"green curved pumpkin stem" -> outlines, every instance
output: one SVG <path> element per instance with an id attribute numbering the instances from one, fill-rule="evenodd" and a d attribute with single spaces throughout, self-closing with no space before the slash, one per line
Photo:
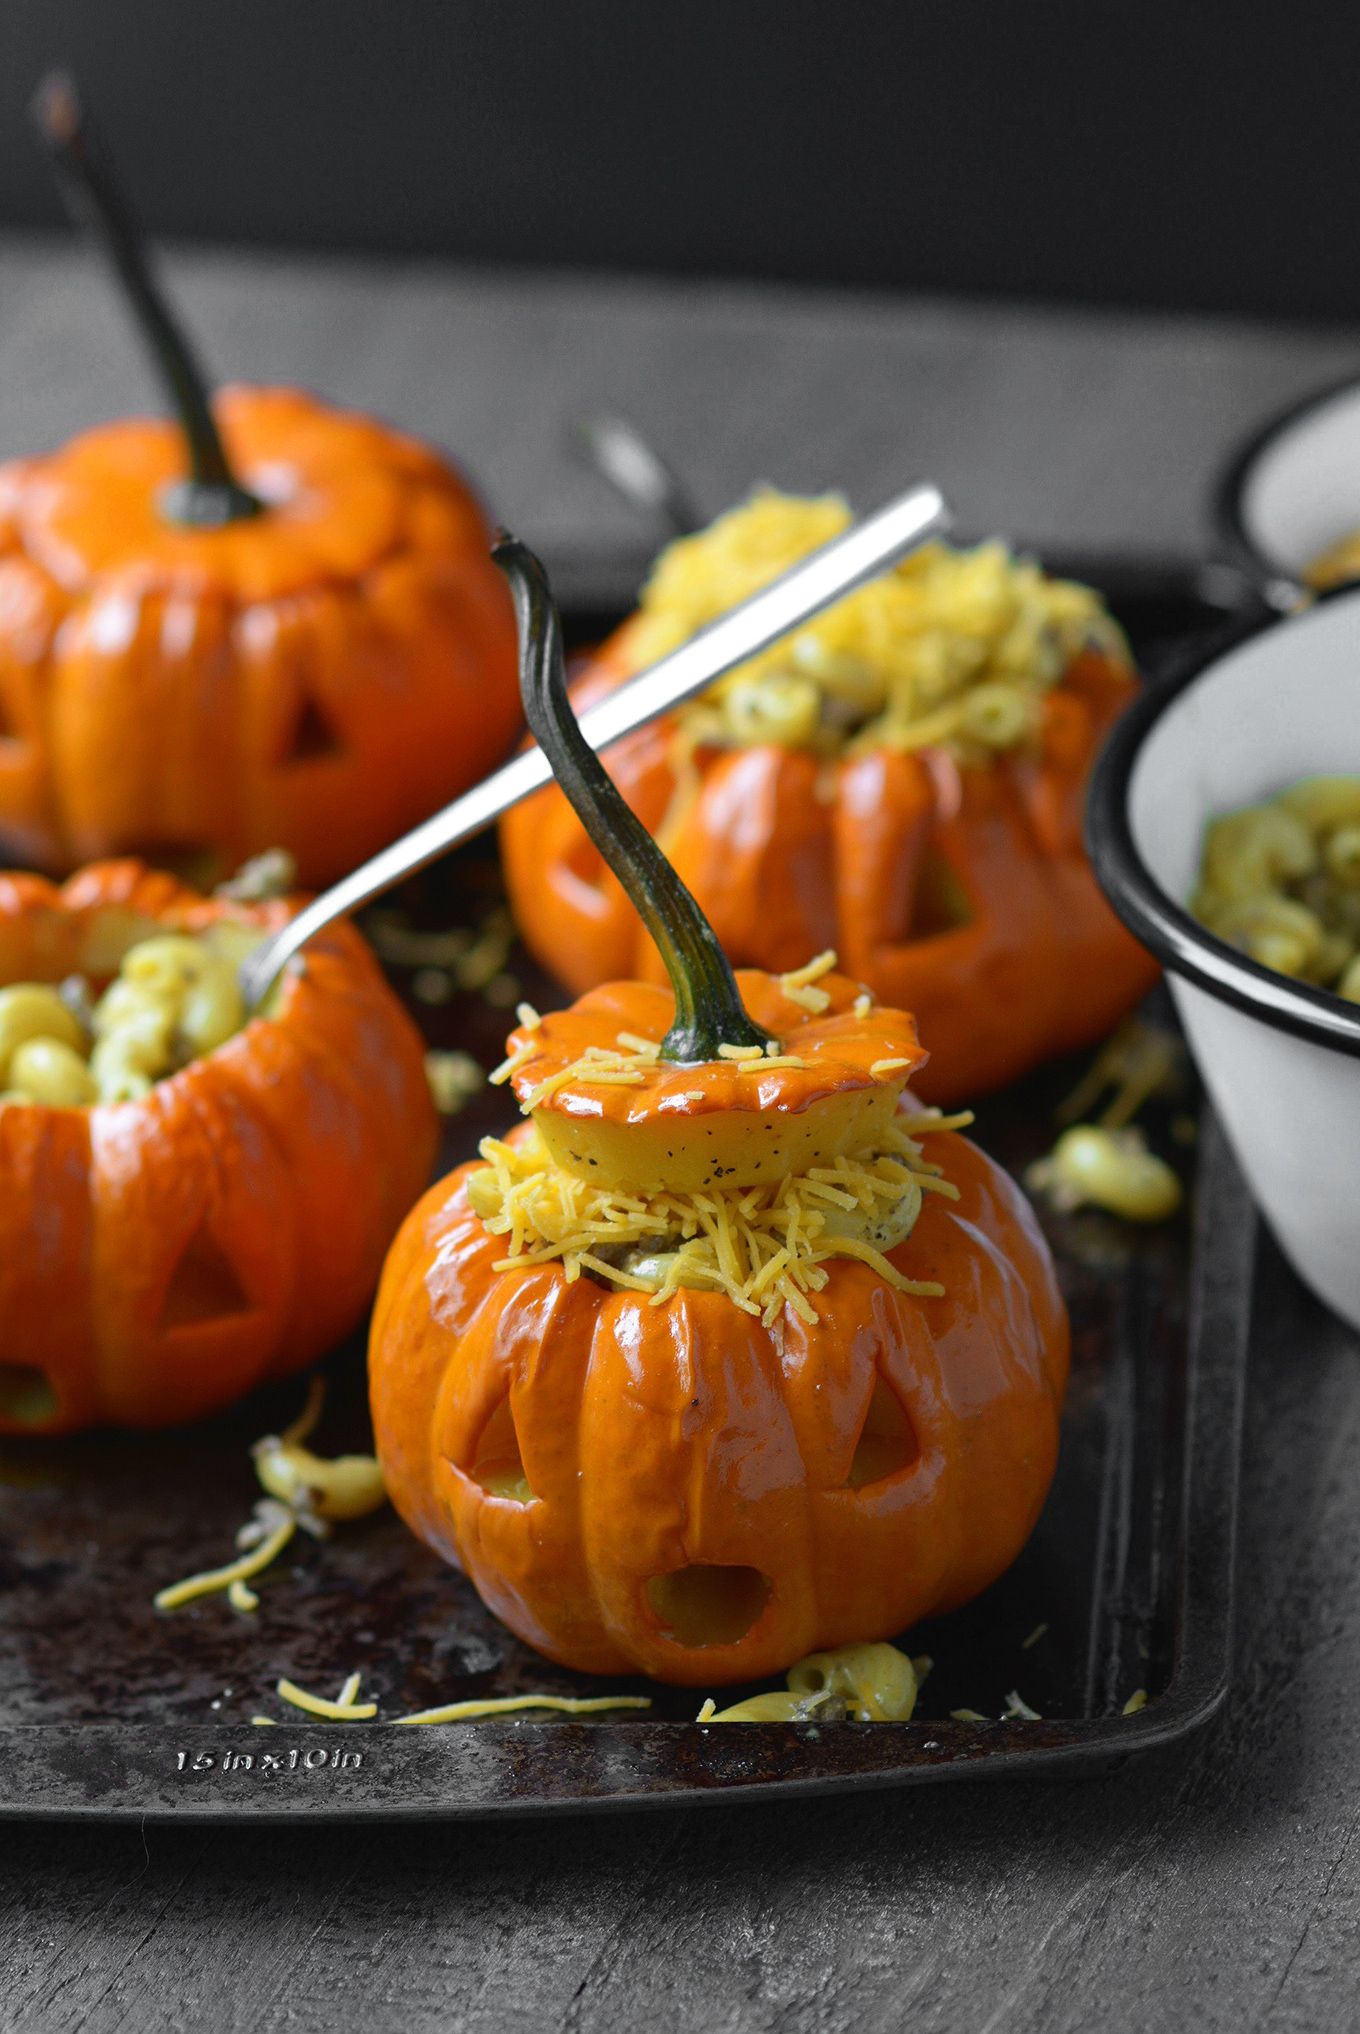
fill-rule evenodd
<path id="1" fill-rule="evenodd" d="M 116 270 L 136 320 L 164 379 L 188 446 L 190 476 L 167 491 L 161 506 L 171 520 L 198 527 L 215 527 L 262 512 L 263 503 L 237 482 L 230 468 L 210 406 L 205 379 L 186 338 L 152 278 L 141 233 L 83 108 L 73 79 L 62 71 L 45 76 L 32 100 L 33 119 L 50 152 L 64 201 L 76 222 L 90 229 Z"/>
<path id="2" fill-rule="evenodd" d="M 697 902 L 620 793 L 580 731 L 566 688 L 560 623 L 542 565 L 522 543 L 503 533 L 492 555 L 511 585 L 519 630 L 521 694 L 527 721 L 591 840 L 619 880 L 662 955 L 675 996 L 676 1018 L 660 1047 L 661 1059 L 688 1065 L 717 1058 L 719 1045 L 765 1047 L 771 1036 L 746 1013 L 729 961 Z"/>

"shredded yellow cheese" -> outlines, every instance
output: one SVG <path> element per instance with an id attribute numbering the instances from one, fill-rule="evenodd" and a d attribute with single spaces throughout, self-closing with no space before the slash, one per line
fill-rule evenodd
<path id="1" fill-rule="evenodd" d="M 310 1714 L 334 1721 L 357 1721 L 369 1719 L 377 1714 L 377 1702 L 358 1703 L 356 1699 L 362 1681 L 358 1672 L 351 1674 L 344 1684 L 337 1699 L 329 1700 L 302 1689 L 289 1679 L 281 1678 L 276 1685 L 276 1691 L 281 1699 Z"/>
<path id="2" fill-rule="evenodd" d="M 526 1001 L 522 1001 L 517 1006 L 516 1014 L 520 1026 L 525 1029 L 536 1030 L 541 1026 L 542 1019 L 537 1010 Z"/>
<path id="3" fill-rule="evenodd" d="M 634 1696 L 568 1697 L 544 1695 L 527 1695 L 500 1698 L 470 1699 L 394 1719 L 400 1725 L 423 1725 L 470 1720 L 482 1717 L 527 1710 L 550 1710 L 572 1715 L 624 1709 L 637 1710 L 651 1708 L 651 1698 Z"/>
<path id="4" fill-rule="evenodd" d="M 536 1043 L 528 1042 L 504 1060 L 487 1078 L 490 1085 L 502 1085 L 509 1081 L 513 1074 L 538 1055 L 540 1048 Z"/>
<path id="5" fill-rule="evenodd" d="M 931 544 L 719 681 L 682 713 L 676 775 L 683 780 L 696 747 L 771 743 L 833 756 L 848 748 L 950 745 L 961 757 L 979 761 L 1029 740 L 1038 726 L 1043 696 L 1086 646 L 1127 663 L 1127 645 L 1097 594 L 1074 583 L 1054 580 L 995 541 L 967 551 Z M 657 660 L 846 527 L 851 513 L 842 497 L 800 498 L 764 489 L 696 535 L 673 543 L 660 555 L 630 629 L 629 656 L 638 669 Z"/>
<path id="6" fill-rule="evenodd" d="M 256 1507 L 257 1518 L 268 1527 L 260 1541 L 239 1559 L 218 1569 L 198 1573 L 159 1591 L 152 1600 L 159 1610 L 173 1610 L 201 1596 L 220 1591 L 229 1591 L 235 1582 L 243 1583 L 269 1565 L 285 1547 L 297 1529 L 298 1519 L 285 1507 L 267 1500 Z M 251 1528 L 246 1526 L 238 1537 L 238 1545 Z M 237 1602 L 234 1607 L 252 1607 Z"/>
<path id="7" fill-rule="evenodd" d="M 1042 1720 L 1041 1715 L 1023 1700 L 1017 1691 L 1011 1690 L 1005 1698 L 1005 1707 L 1002 1720 Z"/>
<path id="8" fill-rule="evenodd" d="M 598 1085 L 634 1085 L 642 1083 L 646 1069 L 656 1064 L 660 1047 L 652 1041 L 641 1041 L 627 1050 L 611 1050 L 596 1046 L 588 1047 L 580 1058 L 537 1084 L 521 1104 L 521 1113 L 528 1115 L 569 1083 L 576 1082 Z M 516 1066 L 523 1063 L 522 1050 L 512 1057 Z"/>
<path id="9" fill-rule="evenodd" d="M 815 986 L 818 980 L 837 966 L 837 956 L 834 950 L 826 950 L 799 969 L 786 972 L 779 977 L 780 988 L 785 998 L 812 1015 L 820 1015 L 829 1007 L 831 999 L 827 991 Z"/>
<path id="10" fill-rule="evenodd" d="M 231 1607 L 243 1615 L 257 1610 L 260 1599 L 247 1582 L 279 1556 L 299 1527 L 318 1539 L 330 1536 L 331 1521 L 358 1518 L 386 1500 L 377 1460 L 368 1456 L 317 1457 L 302 1445 L 319 1419 L 325 1393 L 324 1378 L 313 1376 L 302 1412 L 280 1435 L 264 1436 L 250 1450 L 258 1478 L 270 1495 L 255 1505 L 253 1516 L 235 1535 L 242 1557 L 219 1568 L 194 1575 L 157 1593 L 154 1606 L 169 1611 L 206 1594 L 225 1591 Z"/>
<path id="11" fill-rule="evenodd" d="M 922 1297 L 941 1296 L 939 1284 L 907 1280 L 883 1254 L 910 1234 L 926 1191 L 957 1198 L 957 1190 L 927 1161 L 910 1131 L 896 1124 L 880 1135 L 875 1149 L 840 1157 L 834 1165 L 750 1187 L 638 1196 L 595 1187 L 555 1165 L 535 1130 L 514 1147 L 488 1136 L 479 1147 L 488 1169 L 469 1179 L 468 1199 L 490 1233 L 508 1237 L 508 1252 L 493 1268 L 507 1271 L 560 1260 L 570 1282 L 586 1272 L 623 1287 L 648 1292 L 654 1305 L 662 1305 L 683 1287 L 721 1290 L 740 1308 L 772 1326 L 786 1305 L 808 1324 L 819 1318 L 809 1296 L 827 1285 L 827 1261 L 845 1256 L 865 1262 L 896 1290 Z M 945 1119 L 931 1113 L 909 1122 L 936 1129 Z"/>
<path id="12" fill-rule="evenodd" d="M 968 1127 L 976 1120 L 972 1110 L 962 1110 L 946 1116 L 936 1107 L 926 1109 L 919 1109 L 913 1114 L 899 1113 L 897 1127 L 914 1137 L 929 1131 L 953 1131 Z"/>

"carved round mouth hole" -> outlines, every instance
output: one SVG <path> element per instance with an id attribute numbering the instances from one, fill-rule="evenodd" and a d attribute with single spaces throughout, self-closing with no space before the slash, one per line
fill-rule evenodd
<path id="1" fill-rule="evenodd" d="M 753 1627 L 763 1611 L 772 1586 L 769 1578 L 753 1567 L 696 1565 L 650 1578 L 646 1586 L 647 1600 L 668 1635 L 682 1646 L 691 1648 L 737 1643 Z"/>
<path id="2" fill-rule="evenodd" d="M 881 1374 L 877 1378 L 846 1482 L 846 1487 L 856 1489 L 883 1480 L 916 1461 L 919 1456 L 919 1443 L 913 1427 L 895 1392 Z"/>
<path id="3" fill-rule="evenodd" d="M 520 1444 L 508 1397 L 502 1401 L 484 1428 L 478 1441 L 470 1476 L 489 1495 L 523 1504 L 529 1503 L 535 1497 L 524 1468 Z"/>
<path id="4" fill-rule="evenodd" d="M 0 1362 L 0 1417 L 33 1427 L 45 1425 L 58 1414 L 59 1402 L 47 1375 L 40 1367 Z"/>

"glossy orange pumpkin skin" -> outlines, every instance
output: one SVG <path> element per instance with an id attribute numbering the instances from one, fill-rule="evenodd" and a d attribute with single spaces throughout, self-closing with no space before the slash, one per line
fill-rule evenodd
<path id="1" fill-rule="evenodd" d="M 869 751 L 829 765 L 810 752 L 771 746 L 698 753 L 699 793 L 665 842 L 668 857 L 699 902 L 733 963 L 780 973 L 833 946 L 843 967 L 886 1003 L 912 1011 L 931 1061 L 912 1085 L 929 1102 L 955 1102 L 1002 1084 L 1044 1059 L 1082 1046 L 1105 1034 L 1158 977 L 1157 965 L 1120 925 L 1099 890 L 1084 853 L 1082 825 L 1087 780 L 1103 739 L 1136 690 L 1126 670 L 1092 652 L 1077 659 L 1047 696 L 1037 749 L 1004 754 L 986 767 L 958 767 L 945 751 Z M 575 992 L 618 976 L 665 979 L 658 954 L 617 882 L 555 785 L 508 813 L 500 825 L 503 857 L 514 912 L 531 952 Z M 666 820 L 677 787 L 670 760 L 676 723 L 666 718 L 613 745 L 604 758 L 623 795 L 653 833 Z M 573 695 L 580 705 L 630 674 L 626 628 L 604 648 Z M 937 901 L 943 874 L 968 912 L 967 923 L 942 923 Z"/>
<path id="2" fill-rule="evenodd" d="M 53 454 L 0 467 L 0 852 L 57 873 L 106 854 L 196 855 L 222 874 L 271 845 L 290 848 L 306 885 L 330 882 L 482 776 L 504 755 L 520 724 L 513 615 L 504 583 L 489 559 L 487 524 L 465 484 L 429 448 L 374 421 L 291 389 L 227 387 L 214 403 L 226 448 L 242 480 L 268 503 L 263 514 L 211 530 L 180 527 L 160 512 L 162 491 L 185 472 L 181 433 L 168 421 L 129 418 L 86 432 Z"/>
<path id="3" fill-rule="evenodd" d="M 889 1255 L 905 1277 L 944 1284 L 944 1298 L 907 1297 L 862 1262 L 834 1259 L 811 1327 L 787 1309 L 771 1331 L 719 1294 L 681 1291 L 663 1307 L 584 1277 L 569 1285 L 560 1264 L 495 1272 L 507 1245 L 484 1229 L 466 1200 L 467 1165 L 430 1190 L 404 1223 L 384 1269 L 369 1345 L 376 1442 L 390 1496 L 413 1529 L 447 1560 L 465 1569 L 485 1601 L 518 1635 L 558 1662 L 594 1673 L 643 1672 L 666 1682 L 709 1687 L 778 1672 L 808 1651 L 852 1640 L 883 1639 L 975 1595 L 1011 1564 L 1033 1527 L 1054 1474 L 1070 1334 L 1047 1250 L 1027 1203 L 1006 1175 L 963 1137 L 941 1131 L 923 1143 L 961 1193 L 957 1203 L 929 1194 L 911 1236 Z M 654 1578 L 697 1567 L 753 1569 L 770 1584 L 763 1610 L 739 1639 L 692 1645 L 668 1631 L 647 1590 Z M 916 1452 L 879 1480 L 848 1487 L 854 1453 L 880 1378 L 909 1420 Z M 491 1433 L 507 1434 L 509 1417 L 533 1500 L 492 1495 L 474 1475 Z M 603 994 L 598 1043 L 607 1044 L 616 1024 L 617 984 Z"/>
<path id="4" fill-rule="evenodd" d="M 355 1326 L 375 1287 L 386 1246 L 428 1178 L 438 1136 L 419 1036 L 356 931 L 338 924 L 309 945 L 303 964 L 285 979 L 275 1016 L 255 1019 L 218 1049 L 157 1084 L 145 1100 L 75 1110 L 12 1102 L 0 1106 L 0 1409 L 23 1372 L 41 1372 L 57 1401 L 50 1418 L 34 1421 L 0 1413 L 0 1433 L 62 1433 L 101 1423 L 151 1428 L 195 1419 L 224 1407 L 260 1383 L 299 1370 Z M 270 928 L 287 919 L 287 904 L 246 907 L 204 899 L 170 877 L 126 860 L 89 866 L 60 888 L 35 875 L 0 875 L 0 981 L 59 979 L 88 960 L 92 931 L 146 937 L 161 929 L 193 932 L 224 916 Z"/>

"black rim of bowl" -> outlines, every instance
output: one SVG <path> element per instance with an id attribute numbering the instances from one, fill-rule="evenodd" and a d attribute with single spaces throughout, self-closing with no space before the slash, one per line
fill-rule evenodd
<path id="1" fill-rule="evenodd" d="M 1119 720 L 1093 771 L 1087 805 L 1086 842 L 1091 865 L 1111 905 L 1130 932 L 1169 969 L 1220 1000 L 1273 1027 L 1332 1050 L 1360 1058 L 1360 1007 L 1319 988 L 1276 973 L 1214 935 L 1166 892 L 1147 867 L 1134 841 L 1128 814 L 1129 784 L 1146 736 L 1173 702 L 1202 676 L 1249 641 L 1276 628 L 1305 625 L 1314 608 L 1296 621 L 1286 618 L 1240 631 L 1229 645 L 1219 641 L 1171 677 L 1149 687 Z M 1352 583 L 1329 594 L 1360 600 L 1360 589 Z"/>
<path id="2" fill-rule="evenodd" d="M 1360 390 L 1360 375 L 1350 374 L 1298 400 L 1260 426 L 1234 454 L 1218 479 L 1213 496 L 1214 520 L 1219 536 L 1234 562 L 1263 590 L 1276 583 L 1301 584 L 1297 571 L 1263 553 L 1248 533 L 1243 506 L 1245 492 L 1253 469 L 1278 440 L 1309 415 L 1349 391 Z"/>

